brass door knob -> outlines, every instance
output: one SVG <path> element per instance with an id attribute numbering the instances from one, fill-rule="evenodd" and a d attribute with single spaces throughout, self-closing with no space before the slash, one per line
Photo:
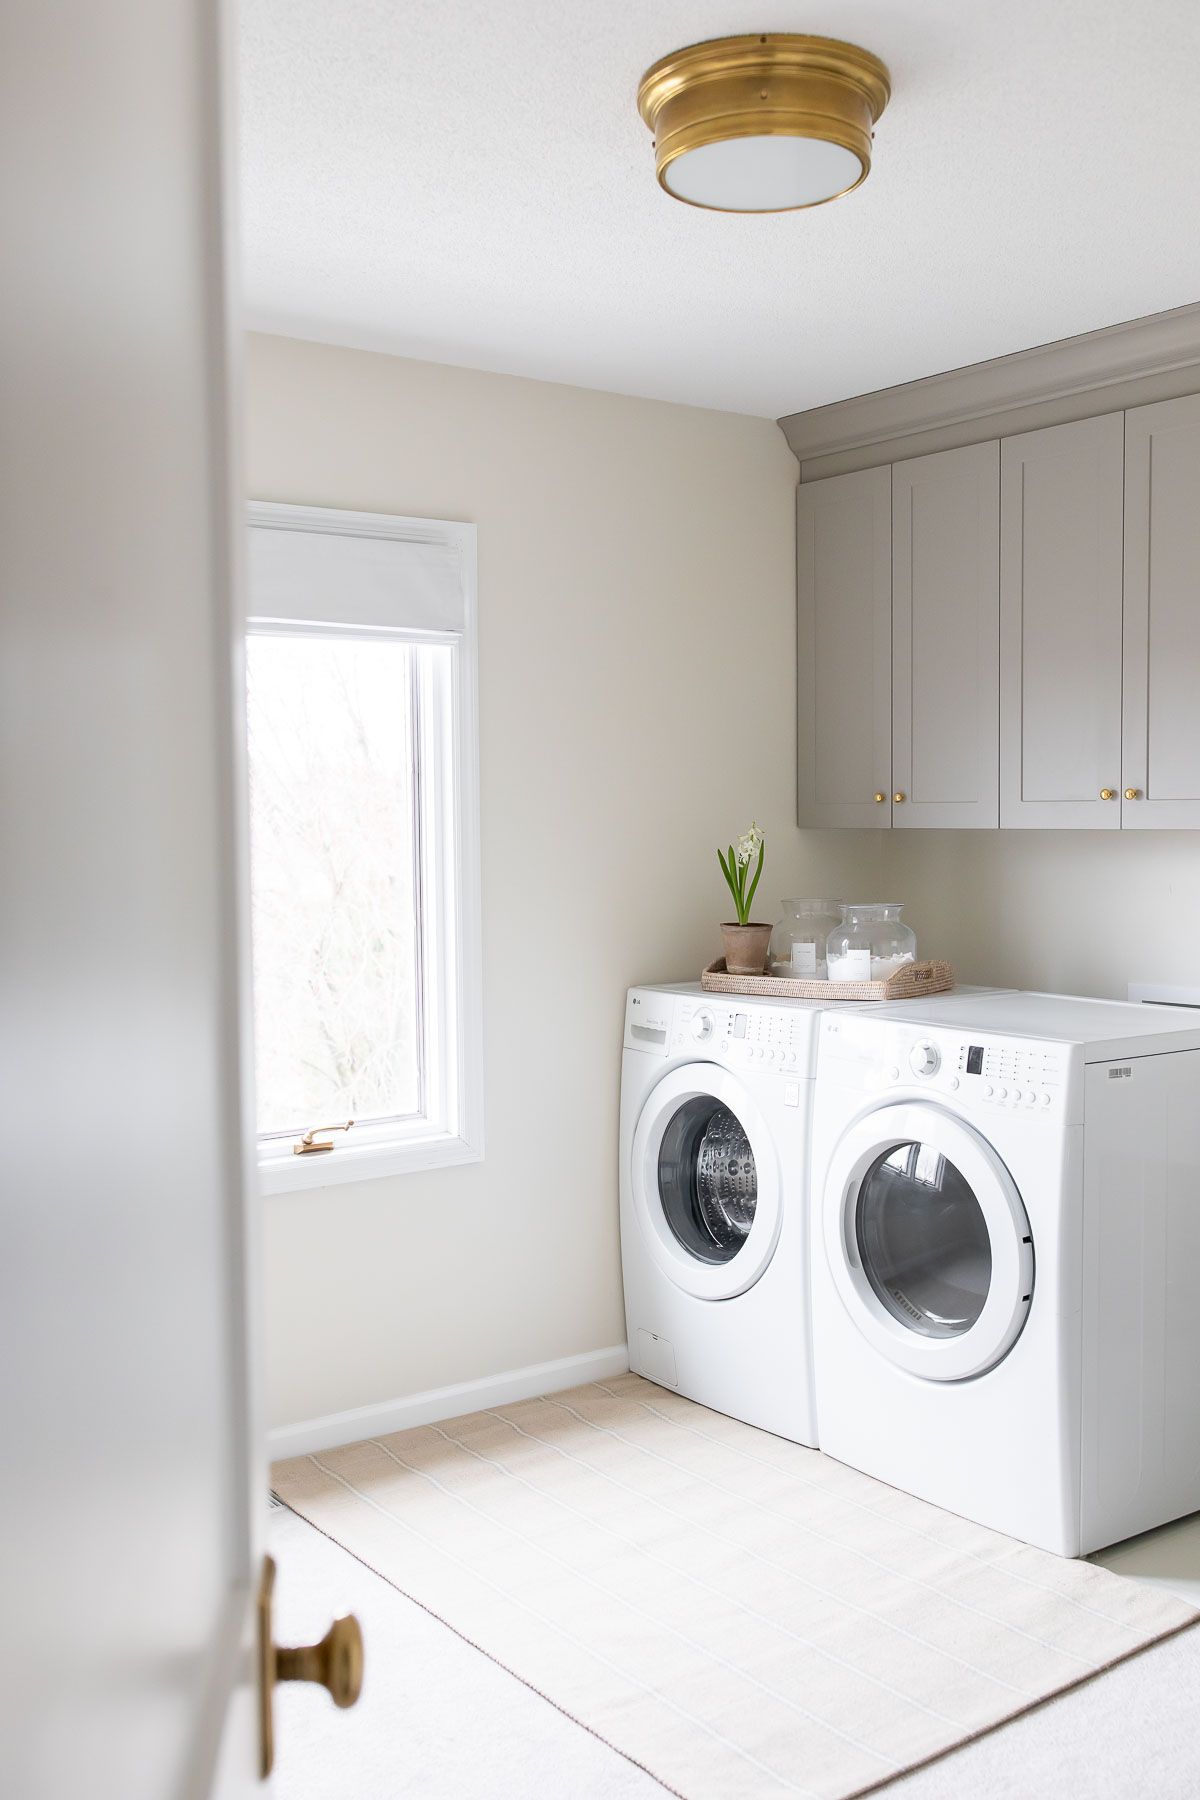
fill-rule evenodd
<path id="1" fill-rule="evenodd" d="M 274 1644 L 272 1610 L 276 1566 L 273 1557 L 265 1556 L 263 1564 L 258 1601 L 259 1643 L 259 1684 L 261 1769 L 263 1780 L 271 1773 L 274 1758 L 273 1691 L 277 1681 L 309 1681 L 324 1687 L 338 1708 L 352 1707 L 360 1696 L 363 1674 L 364 1652 L 361 1628 L 353 1614 L 335 1620 L 319 1643 L 299 1647 L 279 1648 Z"/>
<path id="2" fill-rule="evenodd" d="M 907 796 L 902 792 L 895 792 L 893 795 L 893 801 L 897 804 L 903 803 Z"/>
<path id="3" fill-rule="evenodd" d="M 1110 801 L 1116 798 L 1116 791 L 1110 788 L 1102 788 L 1100 791 L 1100 798 L 1104 801 Z"/>
<path id="4" fill-rule="evenodd" d="M 878 790 L 874 795 L 874 801 L 878 804 L 882 804 L 886 802 L 887 797 L 885 793 Z"/>
<path id="5" fill-rule="evenodd" d="M 334 1620 L 322 1640 L 313 1645 L 275 1649 L 275 1677 L 277 1681 L 309 1681 L 323 1686 L 329 1693 L 335 1705 L 344 1709 L 354 1705 L 361 1692 L 363 1665 L 363 1639 L 358 1621 L 353 1614 Z"/>
<path id="6" fill-rule="evenodd" d="M 1124 798 L 1131 801 L 1140 798 L 1140 790 L 1130 787 L 1124 790 Z"/>

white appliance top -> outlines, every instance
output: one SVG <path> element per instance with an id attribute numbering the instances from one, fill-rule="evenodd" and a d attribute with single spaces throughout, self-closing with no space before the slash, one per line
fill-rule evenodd
<path id="1" fill-rule="evenodd" d="M 769 1009 L 775 1012 L 802 1012 L 810 1016 L 833 1007 L 849 1007 L 847 1003 L 753 994 L 732 994 L 710 991 L 698 981 L 672 984 L 638 984 L 629 994 L 677 996 L 711 1008 L 741 1011 Z"/>
<path id="2" fill-rule="evenodd" d="M 984 1034 L 997 1033 L 1031 1039 L 1045 1039 L 1083 1046 L 1085 1061 L 1104 1061 L 1116 1057 L 1158 1054 L 1169 1050 L 1200 1049 L 1200 1021 L 1179 1008 L 1030 992 L 1001 992 L 971 996 L 959 991 L 921 1003 L 920 1022 Z M 911 1005 L 883 1005 L 874 1009 L 879 1018 L 905 1018 L 915 1023 Z"/>
<path id="3" fill-rule="evenodd" d="M 831 1007 L 859 1010 L 868 1013 L 878 1012 L 897 1017 L 933 1017 L 938 1006 L 947 1002 L 972 999 L 978 996 L 1011 994 L 1018 990 L 958 984 L 949 992 L 883 1004 L 876 1002 L 831 1003 Z"/>

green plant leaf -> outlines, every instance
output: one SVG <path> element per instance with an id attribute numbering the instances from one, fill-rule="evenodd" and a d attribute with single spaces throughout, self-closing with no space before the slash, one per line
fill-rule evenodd
<path id="1" fill-rule="evenodd" d="M 717 854 L 724 878 L 736 905 L 738 896 L 735 884 L 728 865 L 722 852 L 718 847 Z"/>
<path id="2" fill-rule="evenodd" d="M 756 870 L 746 901 L 746 913 L 742 923 L 748 922 L 758 884 L 761 877 L 765 855 L 765 839 L 760 842 Z"/>

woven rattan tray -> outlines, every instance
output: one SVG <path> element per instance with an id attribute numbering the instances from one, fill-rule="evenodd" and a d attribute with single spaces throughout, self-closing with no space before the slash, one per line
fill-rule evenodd
<path id="1" fill-rule="evenodd" d="M 952 968 L 946 961 L 923 961 L 905 965 L 887 980 L 848 982 L 755 975 L 732 975 L 727 972 L 724 957 L 705 968 L 701 978 L 702 987 L 710 991 L 788 999 L 816 999 L 830 1001 L 891 1001 L 918 998 L 951 990 L 955 984 Z"/>

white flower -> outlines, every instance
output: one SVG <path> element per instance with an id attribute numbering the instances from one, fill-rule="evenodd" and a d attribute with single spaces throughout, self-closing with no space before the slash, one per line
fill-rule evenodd
<path id="1" fill-rule="evenodd" d="M 737 861 L 740 866 L 747 866 L 763 841 L 764 834 L 753 820 L 751 826 L 737 841 L 736 852 Z"/>

